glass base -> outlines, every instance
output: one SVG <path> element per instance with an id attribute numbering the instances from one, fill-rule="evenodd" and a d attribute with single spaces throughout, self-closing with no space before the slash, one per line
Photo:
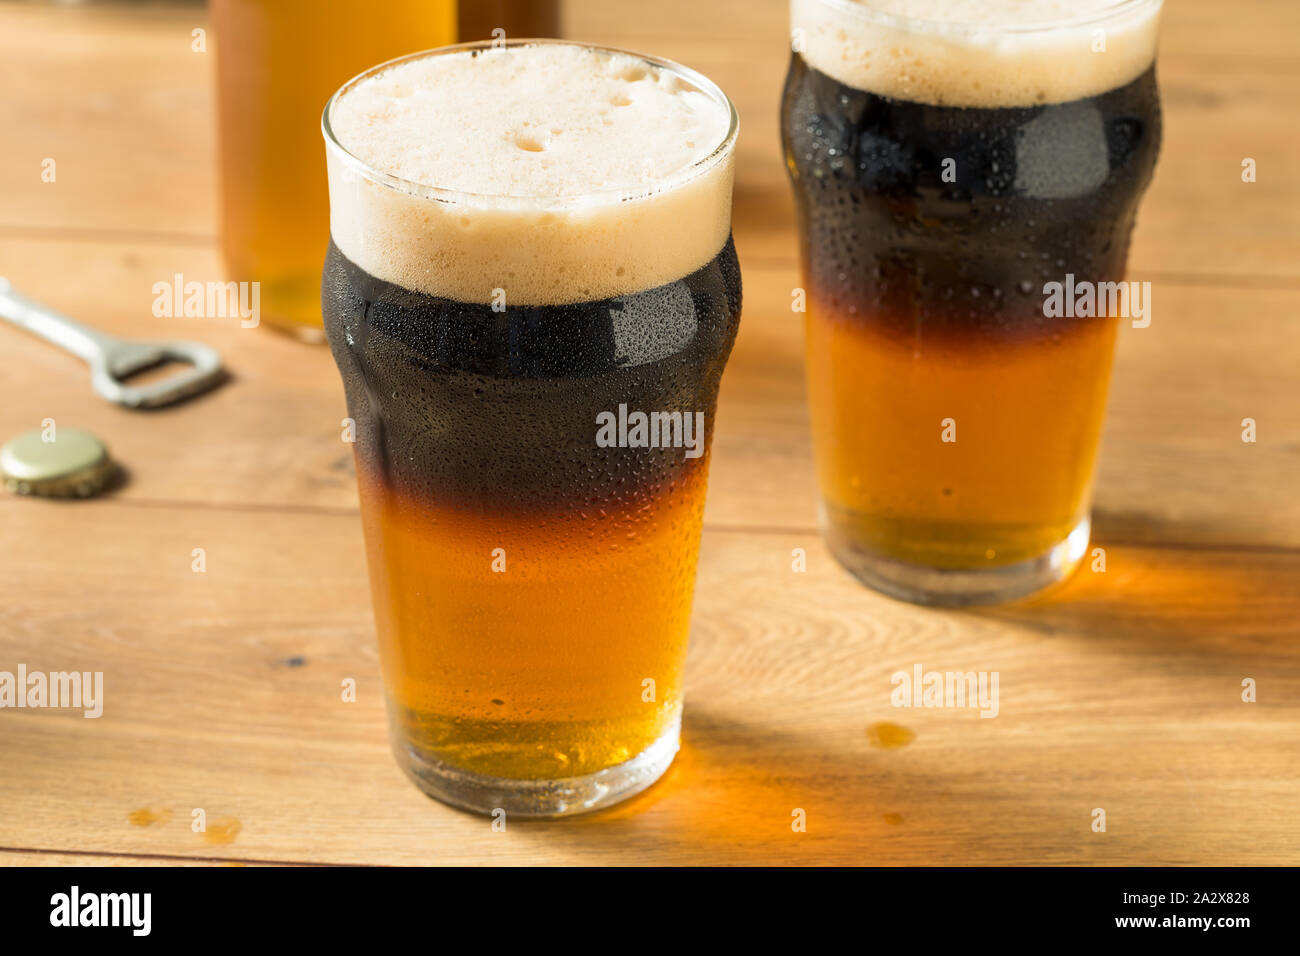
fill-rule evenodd
<path id="1" fill-rule="evenodd" d="M 822 520 L 823 534 L 832 553 L 841 565 L 865 585 L 892 597 L 922 605 L 948 607 L 998 604 L 1025 597 L 1068 578 L 1086 553 L 1090 536 L 1090 518 L 1085 516 L 1065 539 L 1041 555 L 1009 565 L 975 569 L 938 569 L 897 560 L 866 549 L 839 530 L 823 511 Z"/>
<path id="2" fill-rule="evenodd" d="M 394 737 L 394 752 L 399 764 L 423 792 L 440 801 L 459 808 L 486 815 L 500 809 L 509 817 L 554 817 L 575 815 L 605 808 L 640 793 L 658 780 L 670 766 L 679 748 L 680 722 L 679 717 L 655 742 L 635 757 L 615 766 L 585 776 L 547 780 L 526 780 L 484 776 L 443 763 L 402 738 Z"/>

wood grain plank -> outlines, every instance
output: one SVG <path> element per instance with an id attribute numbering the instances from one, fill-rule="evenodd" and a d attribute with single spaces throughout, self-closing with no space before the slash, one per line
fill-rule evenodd
<path id="1" fill-rule="evenodd" d="M 713 0 L 706 4 L 667 0 L 657 5 L 655 15 L 628 15 L 626 9 L 607 0 L 564 0 L 566 33 L 586 39 L 621 38 L 627 41 L 643 40 L 645 45 L 694 44 L 726 57 L 756 37 L 784 33 L 788 27 L 788 0 Z M 1164 0 L 1160 55 L 1202 59 L 1210 69 L 1217 65 L 1259 67 L 1261 61 L 1282 61 L 1277 68 L 1300 69 L 1296 37 L 1300 37 L 1300 8 L 1290 0 L 1235 0 L 1229 7 L 1220 0 Z"/>
<path id="2" fill-rule="evenodd" d="M 1293 288 L 1300 279 L 1300 261 L 1293 251 L 1300 246 L 1300 183 L 1287 173 L 1300 162 L 1300 140 L 1279 117 L 1287 116 L 1300 94 L 1300 71 L 1280 74 L 1269 71 L 1223 73 L 1207 72 L 1199 60 L 1165 57 L 1158 65 L 1164 116 L 1163 142 L 1154 180 L 1143 199 L 1130 254 L 1130 273 L 1134 278 L 1192 281 L 1249 279 L 1253 284 Z M 678 57 L 710 76 L 734 96 L 741 118 L 735 209 L 736 232 L 745 234 L 749 257 L 782 262 L 795 261 L 798 247 L 790 240 L 795 211 L 780 147 L 778 107 L 787 54 L 775 53 L 776 62 L 737 62 L 718 53 L 716 44 L 701 45 L 697 56 Z M 1257 161 L 1258 182 L 1242 183 L 1242 160 L 1248 157 Z"/>
<path id="3" fill-rule="evenodd" d="M 191 52 L 191 30 L 207 27 L 206 10 L 200 7 L 42 4 L 38 7 L 6 4 L 0 7 L 0 60 L 6 64 L 6 95 L 0 101 L 0 126 L 6 133 L 0 155 L 0 228 L 24 227 L 99 230 L 114 234 L 136 231 L 214 238 L 217 213 L 212 53 Z M 56 181 L 42 182 L 42 163 L 54 159 Z"/>
<path id="4" fill-rule="evenodd" d="M 1300 261 L 1293 252 L 1300 244 L 1300 184 L 1286 172 L 1300 162 L 1300 138 L 1281 118 L 1300 95 L 1300 11 L 1286 0 L 1255 0 L 1233 4 L 1231 16 L 1214 0 L 1172 0 L 1165 9 L 1159 70 L 1165 114 L 1164 142 L 1156 177 L 1144 201 L 1129 265 L 1134 275 L 1244 276 L 1284 283 L 1300 278 Z M 754 234 L 747 247 L 750 255 L 787 261 L 796 255 L 788 236 L 793 210 L 779 144 L 778 106 L 788 60 L 786 3 L 781 0 L 753 3 L 742 0 L 674 6 L 668 16 L 629 19 L 619 7 L 596 0 L 570 0 L 568 30 L 579 39 L 652 49 L 701 69 L 733 96 L 741 116 L 736 212 L 737 227 Z M 1257 184 L 1241 183 L 1242 158 L 1254 157 L 1261 171 Z"/>
<path id="5" fill-rule="evenodd" d="M 153 8 L 128 14 L 118 7 L 70 9 L 0 7 L 0 58 L 12 66 L 17 87 L 0 105 L 0 128 L 14 131 L 12 148 L 0 151 L 0 234 L 73 230 L 119 235 L 123 230 L 172 235 L 184 241 L 215 238 L 216 190 L 211 53 L 190 53 L 190 30 L 203 24 L 200 10 Z M 1300 158 L 1300 140 L 1282 119 L 1300 95 L 1300 31 L 1284 29 L 1298 17 L 1293 5 L 1280 0 L 1250 0 L 1228 18 L 1209 0 L 1169 4 L 1160 69 L 1166 112 L 1165 142 L 1155 181 L 1145 200 L 1131 259 L 1133 272 L 1144 275 L 1247 277 L 1286 285 L 1300 280 L 1300 183 L 1286 173 Z M 653 17 L 628 17 L 623 7 L 582 0 L 569 4 L 565 27 L 574 38 L 644 48 L 682 60 L 710 75 L 732 94 L 742 115 L 736 212 L 737 227 L 751 234 L 749 255 L 789 262 L 796 253 L 789 234 L 793 207 L 780 154 L 777 109 L 788 56 L 784 2 L 728 0 L 726 7 L 671 0 Z M 1259 163 L 1259 182 L 1249 185 L 1240 182 L 1240 162 L 1249 155 Z M 50 156 L 60 164 L 57 183 L 40 182 L 41 161 Z"/>
<path id="6" fill-rule="evenodd" d="M 202 859 L 141 854 L 133 855 L 112 855 L 63 851 L 37 850 L 0 850 L 0 868 L 11 867 L 196 867 L 267 865 L 219 858 Z M 274 865 L 298 865 L 291 860 Z"/>
<path id="7" fill-rule="evenodd" d="M 11 359 L 0 368 L 6 401 L 0 404 L 0 434 L 7 436 L 38 426 L 45 417 L 100 433 L 132 476 L 118 494 L 123 500 L 356 510 L 351 448 L 341 440 L 346 407 L 331 358 L 325 349 L 306 348 L 264 329 L 241 329 L 233 319 L 156 319 L 150 314 L 152 284 L 178 273 L 203 282 L 217 274 L 211 251 L 187 246 L 46 240 L 0 240 L 0 260 L 14 265 L 13 274 L 45 277 L 26 286 L 27 293 L 90 323 L 135 337 L 199 338 L 220 348 L 235 378 L 223 388 L 187 406 L 153 413 L 128 412 L 97 399 L 80 362 L 14 329 L 0 327 L 0 341 Z M 1096 494 L 1103 533 L 1128 542 L 1300 546 L 1300 502 L 1286 492 L 1300 463 L 1300 401 L 1293 372 L 1300 352 L 1300 290 L 1205 288 L 1155 282 L 1155 317 L 1150 328 L 1122 330 Z M 793 267 L 749 262 L 745 235 L 740 237 L 746 291 L 741 333 L 723 383 L 707 519 L 712 525 L 812 528 L 816 521 L 816 493 L 804 398 L 801 320 L 790 311 L 791 289 L 799 283 Z M 1249 416 L 1260 424 L 1257 444 L 1242 445 L 1239 422 Z"/>
<path id="8" fill-rule="evenodd" d="M 1300 540 L 1300 509 L 1293 509 L 1285 492 L 1300 467 L 1300 398 L 1295 372 L 1300 345 L 1296 292 L 1253 288 L 1204 288 L 1153 282 L 1154 317 L 1148 329 L 1121 328 L 1095 495 L 1098 530 L 1107 536 L 1134 543 L 1241 544 L 1294 547 Z M 795 270 L 745 268 L 746 290 L 742 331 L 724 381 L 716 436 L 709 519 L 727 525 L 806 527 L 813 523 L 816 492 L 804 401 L 801 317 L 790 312 L 791 292 L 799 281 Z M 1253 445 L 1241 442 L 1242 420 L 1249 417 L 1269 425 Z"/>
<path id="9" fill-rule="evenodd" d="M 803 401 L 801 331 L 788 299 L 798 279 L 775 113 L 786 57 L 783 1 L 663 2 L 648 16 L 592 0 L 571 0 L 566 20 L 573 36 L 660 51 L 703 69 L 733 94 L 744 116 L 735 224 L 748 288 L 741 336 L 724 383 L 698 589 L 683 753 L 664 782 L 632 802 L 594 817 L 550 824 L 511 823 L 506 833 L 421 797 L 388 755 L 349 450 L 338 435 L 344 404 L 329 354 L 219 320 L 158 320 L 149 315 L 154 281 L 217 278 L 210 62 L 188 50 L 201 10 L 0 6 L 0 54 L 15 76 L 0 107 L 0 271 L 33 296 L 124 335 L 201 338 L 222 348 L 236 376 L 225 388 L 183 409 L 134 415 L 94 399 L 76 361 L 10 329 L 0 330 L 0 439 L 50 417 L 102 433 L 132 474 L 120 492 L 90 503 L 54 503 L 0 496 L 0 669 L 104 670 L 109 700 L 98 721 L 63 712 L 0 709 L 0 863 L 708 863 L 1300 863 L 1296 722 L 1300 714 L 1300 506 L 1290 493 L 1300 456 L 1298 231 L 1297 136 L 1285 122 L 1300 89 L 1300 7 L 1285 1 L 1170 0 L 1161 58 L 1167 125 L 1164 155 L 1134 242 L 1133 277 L 1153 279 L 1158 311 L 1150 329 L 1122 332 L 1098 487 L 1097 545 L 1106 548 L 1107 571 L 1084 571 L 1054 593 L 1002 609 L 949 614 L 896 603 L 857 586 L 828 556 L 815 535 L 815 495 Z M 928 671 L 998 671 L 1000 715 L 890 706 L 890 675 L 919 663 Z M 874 746 L 868 728 L 883 720 L 906 726 L 915 740 L 896 750 Z M 1240 156 L 1259 159 L 1260 183 L 1239 183 Z M 39 183 L 42 157 L 59 161 L 58 184 Z M 1239 442 L 1242 417 L 1259 421 L 1259 443 Z M 338 699 L 344 676 L 363 689 L 356 705 Z M 1242 679 L 1258 681 L 1259 703 L 1241 702 Z M 192 548 L 207 549 L 208 572 L 190 571 Z M 1108 833 L 1090 832 L 1095 807 L 1108 811 Z M 209 834 L 190 829 L 193 808 L 208 812 Z M 792 809 L 808 812 L 808 833 L 790 831 Z M 807 551 L 808 572 L 790 570 L 794 548 Z"/>
<path id="10" fill-rule="evenodd" d="M 91 720 L 67 711 L 0 710 L 0 820 L 0 846 L 101 853 L 358 863 L 1025 863 L 1300 863 L 1300 821 L 1281 811 L 1299 792 L 1294 729 L 1300 714 L 1300 647 L 1294 640 L 1300 555 L 1224 551 L 1199 553 L 1110 546 L 1105 574 L 1083 573 L 1054 595 L 998 611 L 946 614 L 894 602 L 859 587 L 834 565 L 813 534 L 705 532 L 694 621 L 684 752 L 665 782 L 625 806 L 591 818 L 492 831 L 487 821 L 430 802 L 405 781 L 389 755 L 356 517 L 129 507 L 105 501 L 73 505 L 26 501 L 5 508 L 1 542 L 7 554 L 25 554 L 0 580 L 0 668 L 103 670 L 105 716 Z M 998 671 L 1000 713 L 983 720 L 973 710 L 894 709 L 890 676 L 919 663 L 928 671 Z M 908 727 L 916 740 L 899 750 L 873 747 L 867 727 L 881 720 Z M 223 843 L 190 831 L 195 806 L 226 827 Z M 207 548 L 207 573 L 191 572 L 191 548 Z M 1259 703 L 1240 702 L 1240 682 L 1257 680 Z M 340 681 L 357 679 L 358 703 L 340 701 Z M 1107 810 L 1108 833 L 1091 833 L 1090 813 Z M 791 571 L 793 548 L 807 549 L 808 572 Z M 808 813 L 808 833 L 790 830 L 795 807 Z"/>

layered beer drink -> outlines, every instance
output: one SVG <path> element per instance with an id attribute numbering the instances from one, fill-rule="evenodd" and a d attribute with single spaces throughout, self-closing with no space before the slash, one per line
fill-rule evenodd
<path id="1" fill-rule="evenodd" d="M 864 582 L 896 596 L 925 603 L 960 604 L 1004 600 L 1032 592 L 1068 575 L 1087 549 L 1090 495 L 1118 321 L 1114 310 L 1090 317 L 1054 317 L 1045 304 L 1050 283 L 1121 281 L 1140 196 L 1151 178 L 1162 131 L 1154 65 L 1159 0 L 995 0 L 792 0 L 793 54 L 782 106 L 783 141 L 798 208 L 805 287 L 807 374 L 825 533 L 836 557 Z"/>
<path id="2" fill-rule="evenodd" d="M 736 335 L 742 287 L 729 224 L 736 117 L 725 96 L 704 77 L 667 62 L 569 43 L 525 41 L 496 49 L 479 44 L 416 55 L 364 74 L 340 91 L 326 111 L 332 236 L 322 284 L 326 328 L 356 426 L 356 457 L 378 635 L 398 759 L 427 793 L 472 810 L 546 815 L 594 809 L 641 790 L 664 772 L 677 748 L 685 658 L 713 420 L 720 376 Z"/>

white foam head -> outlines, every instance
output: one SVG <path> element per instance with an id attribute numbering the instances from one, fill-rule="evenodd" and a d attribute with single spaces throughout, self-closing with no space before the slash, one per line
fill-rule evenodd
<path id="1" fill-rule="evenodd" d="M 791 0 L 792 44 L 810 66 L 849 86 L 890 97 L 935 105 L 980 107 L 1029 106 L 1080 99 L 1122 86 L 1143 73 L 1154 61 L 1161 0 Z"/>
<path id="2" fill-rule="evenodd" d="M 506 304 L 562 304 L 625 295 L 674 281 L 710 262 L 729 236 L 735 115 L 724 95 L 704 77 L 670 63 L 571 43 L 528 41 L 498 48 L 479 46 L 420 54 L 375 69 L 346 85 L 327 106 L 325 123 L 333 241 L 344 255 L 371 274 L 409 289 L 469 302 L 493 302 L 495 289 L 504 290 Z"/>

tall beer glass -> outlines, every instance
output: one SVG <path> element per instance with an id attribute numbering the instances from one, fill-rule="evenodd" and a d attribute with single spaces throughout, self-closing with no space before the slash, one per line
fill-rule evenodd
<path id="1" fill-rule="evenodd" d="M 479 812 L 556 815 L 603 807 L 647 787 L 667 768 L 677 750 L 685 657 L 718 382 L 737 331 L 742 287 L 729 227 L 736 115 L 721 90 L 699 74 L 666 61 L 560 41 L 525 41 L 498 48 L 471 43 L 383 64 L 344 86 L 325 110 L 332 234 L 322 285 L 325 325 L 356 426 L 355 452 L 378 635 L 396 758 L 424 791 L 441 800 Z"/>
<path id="2" fill-rule="evenodd" d="M 216 45 L 221 187 L 221 245 L 229 279 L 260 283 L 260 321 L 309 341 L 323 341 L 319 295 L 320 264 L 328 221 L 328 203 L 324 164 L 321 160 L 318 120 L 322 106 L 339 85 L 368 66 L 411 51 L 454 42 L 456 27 L 455 0 L 389 0 L 380 7 L 366 0 L 212 0 Z"/>
<path id="3" fill-rule="evenodd" d="M 804 276 L 807 378 L 825 535 L 839 562 L 864 582 L 894 596 L 932 605 L 993 602 L 1025 595 L 1069 575 L 1087 549 L 1091 487 L 1119 315 L 1113 307 L 1066 318 L 1053 306 L 1051 290 L 1122 281 L 1137 205 L 1152 175 L 1162 130 L 1154 64 L 1160 0 L 994 0 L 937 4 L 923 0 L 792 0 L 792 58 L 782 105 L 782 138 L 797 205 Z"/>

